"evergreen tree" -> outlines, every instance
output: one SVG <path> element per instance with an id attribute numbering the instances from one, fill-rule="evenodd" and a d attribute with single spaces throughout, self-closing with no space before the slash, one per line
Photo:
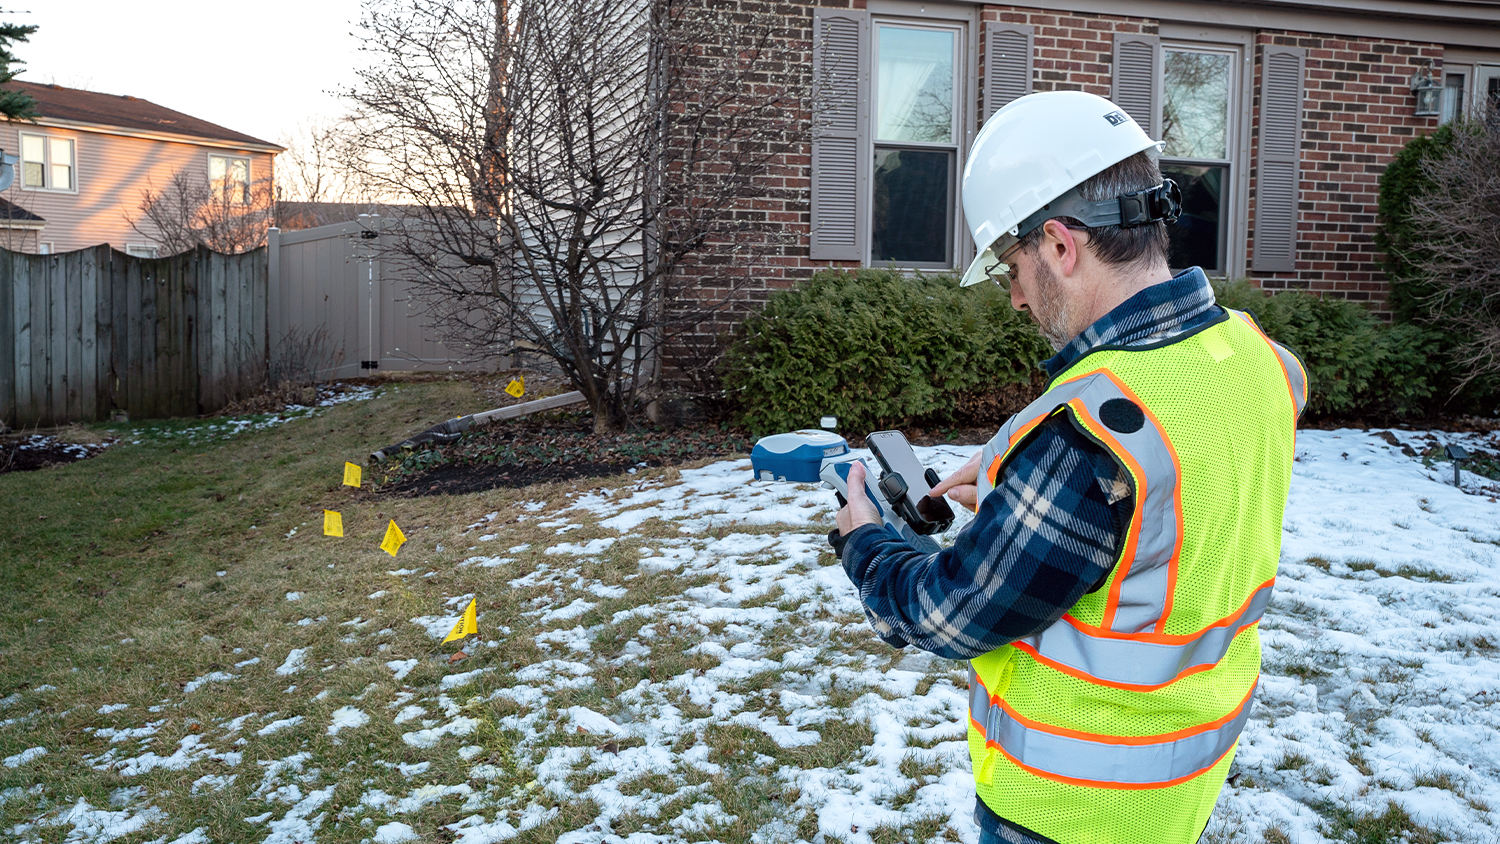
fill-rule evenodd
<path id="1" fill-rule="evenodd" d="M 22 25 L 10 23 L 0 23 L 0 86 L 12 81 L 20 71 L 12 69 L 12 65 L 25 65 L 10 52 L 12 43 L 18 41 L 24 42 L 38 27 L 34 25 Z M 35 115 L 35 103 L 29 95 L 21 91 L 0 87 L 0 116 L 8 120 L 29 119 Z"/>

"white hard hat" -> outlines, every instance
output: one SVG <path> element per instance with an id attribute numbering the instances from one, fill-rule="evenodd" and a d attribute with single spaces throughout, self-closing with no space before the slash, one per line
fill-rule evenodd
<path id="1" fill-rule="evenodd" d="M 1023 96 L 1005 105 L 986 121 L 972 147 L 962 177 L 962 203 L 979 254 L 963 276 L 963 287 L 983 281 L 1002 254 L 1034 227 L 1056 216 L 1075 216 L 1089 225 L 1119 225 L 1122 216 L 1070 213 L 1099 203 L 1087 203 L 1073 196 L 1068 208 L 1046 208 L 1085 180 L 1138 153 L 1161 149 L 1124 110 L 1105 98 L 1078 91 L 1054 91 Z"/>

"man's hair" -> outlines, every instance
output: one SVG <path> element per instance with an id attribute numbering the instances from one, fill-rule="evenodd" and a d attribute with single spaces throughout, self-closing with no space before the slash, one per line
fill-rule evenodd
<path id="1" fill-rule="evenodd" d="M 1147 262 L 1156 257 L 1167 260 L 1169 241 L 1165 221 L 1157 221 L 1134 227 L 1107 226 L 1086 229 L 1089 235 L 1088 247 L 1102 263 L 1112 266 L 1126 266 Z M 1089 178 L 1079 185 L 1079 192 L 1084 199 L 1091 201 L 1111 200 L 1121 195 L 1155 187 L 1163 181 L 1157 162 L 1146 152 L 1140 152 Z M 1038 226 L 1020 240 L 1020 247 L 1028 251 L 1035 250 L 1043 235 L 1043 226 Z M 1060 219 L 1072 228 L 1083 228 L 1080 221 L 1065 217 Z"/>

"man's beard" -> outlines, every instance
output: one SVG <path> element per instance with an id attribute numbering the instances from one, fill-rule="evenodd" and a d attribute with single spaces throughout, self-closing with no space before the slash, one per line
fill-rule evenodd
<path id="1" fill-rule="evenodd" d="M 1071 328 L 1071 315 L 1067 304 L 1061 295 L 1060 284 L 1045 261 L 1035 260 L 1034 265 L 1036 299 L 1030 306 L 1032 317 L 1037 322 L 1040 332 L 1053 347 L 1055 351 L 1061 351 L 1077 334 Z"/>

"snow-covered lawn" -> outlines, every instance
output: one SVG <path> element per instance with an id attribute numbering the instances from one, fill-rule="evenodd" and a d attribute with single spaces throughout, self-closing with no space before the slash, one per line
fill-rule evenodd
<path id="1" fill-rule="evenodd" d="M 440 832 L 461 844 L 508 841 L 617 842 L 806 842 L 975 841 L 964 727 L 966 691 L 962 664 L 889 648 L 870 635 L 850 586 L 825 545 L 833 495 L 816 487 L 752 482 L 744 459 L 579 490 L 557 507 L 480 495 L 500 508 L 464 529 L 461 552 L 444 563 L 410 562 L 361 580 L 328 581 L 372 608 L 350 618 L 301 618 L 280 650 L 201 669 L 178 695 L 154 703 L 90 702 L 87 736 L 31 729 L 49 714 L 76 705 L 43 686 L 0 699 L 5 781 L 66 759 L 119 785 L 105 796 L 44 800 L 67 789 L 48 776 L 0 791 L 5 840 L 202 842 L 231 829 L 252 830 L 237 841 L 433 841 Z M 1266 662 L 1257 703 L 1207 840 L 1246 842 L 1491 842 L 1500 834 L 1500 640 L 1500 483 L 1467 473 L 1455 490 L 1449 463 L 1429 467 L 1399 447 L 1456 441 L 1496 450 L 1500 438 L 1396 432 L 1394 443 L 1368 432 L 1304 431 L 1299 440 L 1276 597 L 1262 625 Z M 440 641 L 476 595 L 481 639 L 451 665 Z M 407 585 L 450 574 L 463 580 L 439 604 L 415 606 Z M 975 448 L 946 446 L 917 451 L 944 475 L 962 463 Z M 275 687 L 275 711 L 236 709 L 237 691 Z M 158 731 L 192 711 L 195 725 L 165 745 Z M 361 655 L 326 660 L 329 630 Z M 513 611 L 488 608 L 497 593 L 522 597 Z M 302 587 L 296 604 L 318 606 L 317 591 Z M 422 645 L 396 645 L 398 626 Z"/>

